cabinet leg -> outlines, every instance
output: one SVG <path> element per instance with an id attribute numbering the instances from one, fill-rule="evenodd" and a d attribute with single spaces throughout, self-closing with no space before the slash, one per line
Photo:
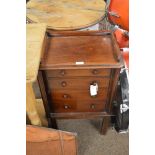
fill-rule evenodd
<path id="1" fill-rule="evenodd" d="M 48 118 L 48 126 L 49 128 L 58 129 L 57 123 L 55 118 Z"/>
<path id="2" fill-rule="evenodd" d="M 110 125 L 110 121 L 111 117 L 109 116 L 105 116 L 103 119 L 101 129 L 101 133 L 102 135 L 106 135 L 107 132 Z"/>

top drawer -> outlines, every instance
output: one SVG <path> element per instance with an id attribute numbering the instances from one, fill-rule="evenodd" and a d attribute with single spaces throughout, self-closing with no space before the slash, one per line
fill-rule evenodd
<path id="1" fill-rule="evenodd" d="M 97 83 L 98 87 L 98 89 L 103 88 L 108 88 L 109 84 L 109 82 L 110 78 L 96 77 L 81 77 L 77 78 L 48 78 L 48 85 L 50 90 L 55 89 L 76 89 L 80 90 L 83 89 L 88 90 L 90 89 L 90 85 L 94 84 L 92 83 Z"/>
<path id="2" fill-rule="evenodd" d="M 47 78 L 48 77 L 70 77 L 85 76 L 102 76 L 109 77 L 110 75 L 110 71 L 112 70 L 108 69 L 79 69 L 81 70 L 73 69 L 62 70 L 56 69 L 58 70 L 50 70 L 46 71 Z"/>

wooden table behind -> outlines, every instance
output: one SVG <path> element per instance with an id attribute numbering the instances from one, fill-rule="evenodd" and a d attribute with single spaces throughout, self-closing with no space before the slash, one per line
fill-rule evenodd
<path id="1" fill-rule="evenodd" d="M 27 17 L 28 21 L 37 23 L 42 22 L 46 23 L 48 27 L 49 28 L 57 30 L 72 30 L 79 29 L 94 25 L 98 22 L 104 17 L 105 13 L 105 7 L 106 3 L 102 0 L 45 0 L 30 0 L 27 4 Z"/>

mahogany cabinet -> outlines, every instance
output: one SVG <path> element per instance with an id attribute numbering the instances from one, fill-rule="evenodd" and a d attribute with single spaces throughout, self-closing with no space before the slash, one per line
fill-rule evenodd
<path id="1" fill-rule="evenodd" d="M 54 31 L 48 30 L 46 36 L 46 45 L 44 55 L 41 61 L 40 68 L 38 76 L 38 80 L 44 104 L 48 121 L 50 127 L 57 128 L 56 119 L 73 118 L 85 118 L 83 119 L 102 117 L 103 119 L 103 124 L 101 128 L 101 133 L 105 134 L 108 128 L 110 118 L 113 114 L 112 113 L 112 103 L 116 88 L 120 70 L 123 65 L 122 57 L 114 36 L 112 32 L 106 31 Z"/>

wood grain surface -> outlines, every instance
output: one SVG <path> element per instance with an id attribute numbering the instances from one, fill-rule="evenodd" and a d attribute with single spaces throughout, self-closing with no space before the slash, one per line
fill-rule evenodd
<path id="1" fill-rule="evenodd" d="M 81 67 L 82 68 L 86 67 L 90 69 L 91 67 L 104 68 L 118 67 L 119 68 L 121 64 L 119 60 L 120 58 L 120 51 L 116 44 L 112 33 L 108 31 L 107 32 L 103 31 L 93 31 L 89 32 L 79 31 L 67 31 L 69 32 L 64 31 L 56 32 L 48 31 L 49 35 L 48 40 L 48 46 L 47 51 L 44 55 L 44 58 L 42 59 L 40 69 L 65 69 L 65 68 L 69 69 L 69 67 L 77 68 Z"/>
<path id="2" fill-rule="evenodd" d="M 47 104 L 44 104 L 46 109 L 49 109 L 48 116 L 50 116 L 51 122 L 57 119 L 66 118 L 92 118 L 108 116 L 109 117 L 112 115 L 112 108 L 111 104 L 115 93 L 115 88 L 117 84 L 119 72 L 120 69 L 123 65 L 122 56 L 112 32 L 108 31 L 53 31 L 48 29 L 47 34 L 48 38 L 46 44 L 46 51 L 43 58 L 41 62 L 40 69 L 41 75 L 39 83 L 40 86 L 44 85 L 44 89 L 41 89 L 41 93 L 44 100 L 47 100 Z M 98 93 L 95 97 L 97 98 L 90 98 L 90 85 L 94 85 L 92 84 L 97 83 L 98 87 Z M 108 128 L 108 122 L 109 118 L 105 118 L 104 121 L 104 125 L 102 125 L 102 134 L 105 134 Z M 55 128 L 53 123 L 51 123 L 51 127 Z"/>
<path id="3" fill-rule="evenodd" d="M 45 35 L 46 27 L 46 25 L 44 24 L 27 24 L 26 27 L 26 35 L 27 33 L 26 40 L 26 82 L 34 82 L 36 79 L 38 72 L 40 61 L 42 53 L 42 48 Z"/>
<path id="4" fill-rule="evenodd" d="M 46 23 L 48 27 L 49 28 L 57 30 L 72 30 L 84 28 L 92 25 L 97 23 L 98 22 L 104 17 L 105 13 L 105 7 L 106 3 L 102 0 L 30 0 L 27 4 L 27 17 L 28 21 L 38 23 Z"/>
<path id="5" fill-rule="evenodd" d="M 36 108 L 38 113 L 43 127 L 48 127 L 48 122 L 46 116 L 45 110 L 42 99 L 36 99 Z"/>
<path id="6" fill-rule="evenodd" d="M 36 103 L 35 96 L 33 91 L 32 84 L 36 79 L 37 78 L 40 61 L 42 54 L 44 42 L 46 27 L 46 25 L 44 24 L 27 24 L 26 27 L 26 35 L 27 33 L 26 42 L 26 111 L 32 125 L 41 125 L 42 124 L 37 111 L 36 107 Z"/>
<path id="7" fill-rule="evenodd" d="M 93 101 L 93 102 L 90 100 L 82 101 L 84 100 L 79 101 L 81 100 L 77 100 L 71 101 L 73 100 L 68 101 L 54 100 L 53 103 L 54 112 L 57 113 L 65 113 L 63 112 L 67 113 L 70 112 L 68 113 L 73 112 L 102 112 L 106 110 L 104 109 L 105 107 L 106 102 L 104 102 L 101 100 Z"/>
<path id="8" fill-rule="evenodd" d="M 98 76 L 109 77 L 110 75 L 110 71 L 112 70 L 108 69 L 85 69 L 81 70 L 69 69 L 71 70 L 67 69 L 69 70 L 50 70 L 46 71 L 47 78 L 48 77 L 70 77 L 85 76 L 89 76 L 87 77 L 94 76 L 92 77 L 96 76 Z"/>
<path id="9" fill-rule="evenodd" d="M 41 126 L 42 124 L 40 118 L 36 109 L 36 102 L 32 86 L 32 83 L 27 83 L 26 86 L 26 111 L 29 119 L 32 125 L 36 125 Z"/>
<path id="10" fill-rule="evenodd" d="M 51 99 L 56 100 L 66 101 L 73 100 L 77 101 L 78 99 L 82 98 L 82 100 L 90 100 L 90 102 L 92 102 L 98 100 L 104 100 L 102 101 L 106 100 L 107 96 L 107 93 L 108 89 L 100 88 L 99 87 L 97 95 L 93 97 L 91 96 L 89 91 L 87 90 L 82 90 L 84 89 L 78 90 L 73 89 L 71 90 L 68 89 L 66 90 L 61 89 L 57 90 L 52 90 L 50 96 L 51 94 Z"/>
<path id="11" fill-rule="evenodd" d="M 84 89 L 88 91 L 89 91 L 89 86 L 94 83 L 97 83 L 99 88 L 108 88 L 110 78 L 109 80 L 109 78 L 95 77 L 79 77 L 77 78 L 66 78 L 68 79 L 60 78 L 52 78 L 48 79 L 48 85 L 50 90 L 55 89 L 55 90 L 59 89 L 63 90 L 68 89 L 73 89 L 80 90 Z"/>

